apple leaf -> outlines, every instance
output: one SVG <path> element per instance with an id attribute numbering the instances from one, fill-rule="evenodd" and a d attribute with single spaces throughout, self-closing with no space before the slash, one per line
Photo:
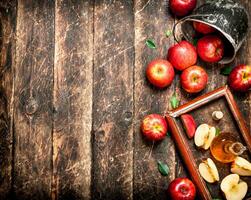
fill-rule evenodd
<path id="1" fill-rule="evenodd" d="M 177 108 L 179 105 L 179 101 L 176 96 L 176 94 L 175 94 L 171 97 L 170 102 L 173 109 Z"/>
<path id="2" fill-rule="evenodd" d="M 167 176 L 169 173 L 169 167 L 165 164 L 160 161 L 158 161 L 158 169 L 160 173 L 164 176 Z"/>
<path id="3" fill-rule="evenodd" d="M 198 38 L 194 38 L 193 41 L 193 45 L 196 46 L 197 46 L 198 41 L 199 39 Z"/>
<path id="4" fill-rule="evenodd" d="M 147 39 L 149 40 L 146 40 L 146 44 L 149 48 L 154 49 L 156 48 L 155 42 L 151 39 Z"/>
<path id="5" fill-rule="evenodd" d="M 220 129 L 218 128 L 216 128 L 216 135 L 217 137 L 220 133 Z"/>
<path id="6" fill-rule="evenodd" d="M 172 31 L 171 30 L 167 30 L 165 33 L 166 37 L 168 38 L 172 33 Z"/>
<path id="7" fill-rule="evenodd" d="M 228 66 L 222 69 L 221 70 L 220 74 L 227 76 L 231 73 L 232 69 L 232 67 Z"/>

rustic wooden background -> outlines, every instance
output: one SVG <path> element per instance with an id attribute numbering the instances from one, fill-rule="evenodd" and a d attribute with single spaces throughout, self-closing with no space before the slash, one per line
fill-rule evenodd
<path id="1" fill-rule="evenodd" d="M 147 142 L 141 135 L 139 129 L 141 119 L 148 113 L 164 113 L 171 108 L 169 98 L 176 92 L 182 104 L 194 98 L 181 90 L 178 75 L 172 85 L 164 90 L 158 90 L 150 85 L 145 79 L 145 68 L 147 63 L 154 58 L 159 57 L 165 58 L 169 46 L 175 43 L 173 37 L 166 38 L 164 32 L 172 27 L 176 20 L 168 10 L 168 0 L 27 0 L 0 0 L 0 163 L 0 199 L 40 200 L 47 199 L 107 199 L 111 200 L 126 199 L 166 199 L 165 191 L 170 181 L 176 177 L 185 176 L 186 173 L 170 136 L 160 143 Z M 219 64 L 212 65 L 200 62 L 209 74 L 209 84 L 201 94 L 226 84 L 226 77 L 220 75 Z M 250 125 L 251 119 L 250 102 L 251 92 L 234 95 L 245 117 L 247 124 Z M 251 63 L 251 33 L 239 52 L 237 57 L 231 66 L 242 63 Z M 166 177 L 161 176 L 157 168 L 158 159 L 170 166 L 170 175 Z M 150 38 L 156 40 L 157 50 L 146 48 L 145 41 Z M 251 13 L 251 2 L 247 0 L 239 0 L 247 9 Z"/>

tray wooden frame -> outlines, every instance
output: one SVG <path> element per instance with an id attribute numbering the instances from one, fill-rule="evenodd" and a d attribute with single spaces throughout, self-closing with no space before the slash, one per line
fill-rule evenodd
<path id="1" fill-rule="evenodd" d="M 191 177 L 191 178 L 197 187 L 197 190 L 202 200 L 211 200 L 212 197 L 204 181 L 200 175 L 198 169 L 198 167 L 196 163 L 191 150 L 188 145 L 186 135 L 183 134 L 180 128 L 177 124 L 176 118 L 183 114 L 187 113 L 210 102 L 222 97 L 226 98 L 227 102 L 240 130 L 240 132 L 248 148 L 249 152 L 251 152 L 251 136 L 240 111 L 228 86 L 224 86 L 220 88 L 199 97 L 171 111 L 166 114 L 166 118 L 168 123 L 171 130 L 172 137 L 177 147 Z"/>

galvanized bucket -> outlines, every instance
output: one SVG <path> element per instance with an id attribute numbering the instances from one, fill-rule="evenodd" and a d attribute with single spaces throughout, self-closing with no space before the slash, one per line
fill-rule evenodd
<path id="1" fill-rule="evenodd" d="M 232 0 L 220 0 L 214 1 L 204 4 L 196 9 L 192 14 L 180 20 L 174 27 L 173 33 L 176 40 L 181 40 L 181 38 L 185 37 L 185 39 L 191 42 L 193 41 L 196 34 L 192 24 L 193 24 L 193 21 L 204 23 L 213 27 L 221 34 L 224 41 L 225 49 L 226 49 L 225 54 L 223 58 L 219 63 L 224 64 L 230 63 L 235 57 L 237 52 L 244 41 L 246 37 L 248 29 L 248 20 L 249 18 L 247 12 L 243 6 L 236 2 Z"/>

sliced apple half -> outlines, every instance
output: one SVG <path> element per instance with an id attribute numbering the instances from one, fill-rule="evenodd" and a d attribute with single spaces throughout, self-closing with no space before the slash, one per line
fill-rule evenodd
<path id="1" fill-rule="evenodd" d="M 231 172 L 242 176 L 251 176 L 251 163 L 245 159 L 241 157 L 237 156 L 239 157 L 236 157 L 231 166 Z"/>
<path id="2" fill-rule="evenodd" d="M 224 193 L 227 200 L 242 200 L 245 196 L 248 190 L 248 186 L 246 182 L 240 180 L 239 175 L 237 174 L 231 174 L 227 176 L 222 180 L 220 187 L 221 189 Z"/>
<path id="3" fill-rule="evenodd" d="M 213 183 L 217 181 L 219 181 L 219 175 L 218 170 L 215 164 L 212 159 L 208 158 L 208 159 L 199 164 L 199 172 L 205 181 L 210 182 L 208 183 Z"/>
<path id="4" fill-rule="evenodd" d="M 207 124 L 202 124 L 196 129 L 195 133 L 194 140 L 196 146 L 199 147 L 200 147 L 206 150 L 209 149 L 210 146 L 216 134 L 216 128 L 214 127 L 212 127 Z"/>

